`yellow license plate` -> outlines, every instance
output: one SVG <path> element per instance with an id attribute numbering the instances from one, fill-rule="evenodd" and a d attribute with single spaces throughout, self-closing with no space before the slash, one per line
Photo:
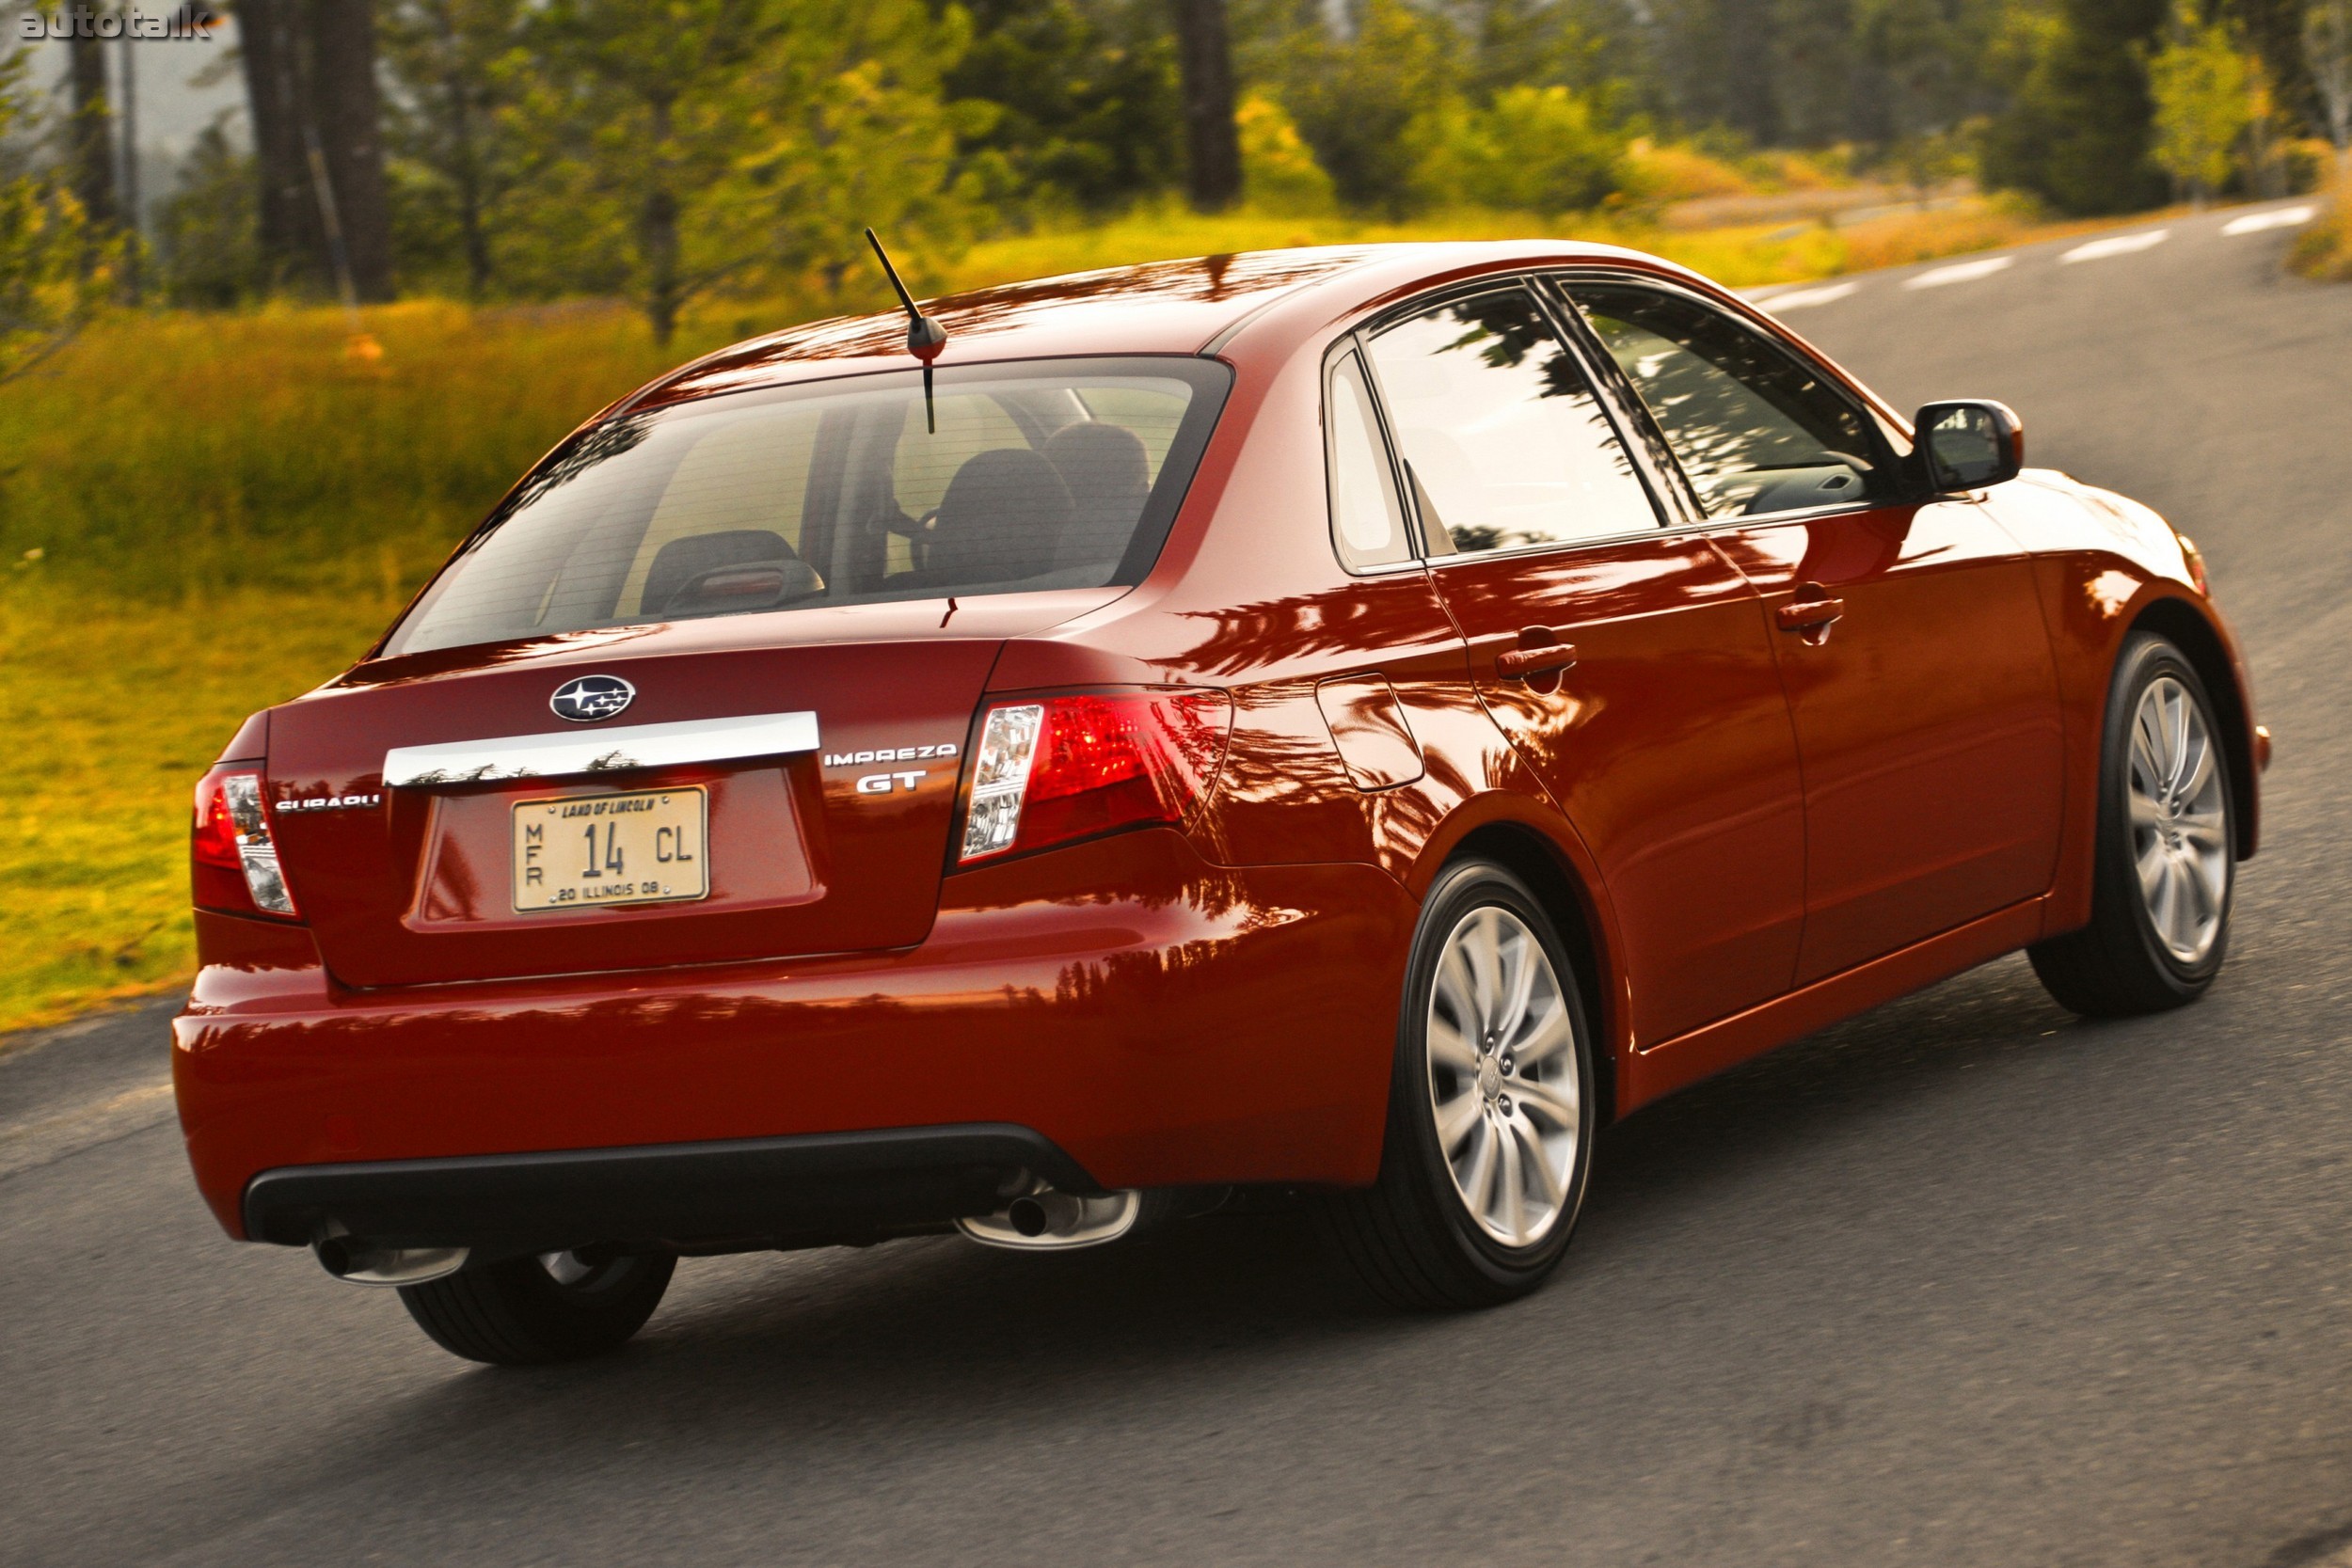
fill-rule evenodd
<path id="1" fill-rule="evenodd" d="M 522 801 L 513 807 L 513 907 L 518 913 L 599 905 L 700 899 L 708 894 L 707 791 L 695 787 Z"/>

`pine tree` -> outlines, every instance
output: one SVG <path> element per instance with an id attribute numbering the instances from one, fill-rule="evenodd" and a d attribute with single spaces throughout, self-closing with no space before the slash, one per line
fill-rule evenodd
<path id="1" fill-rule="evenodd" d="M 1983 170 L 1989 182 L 2033 192 L 2064 213 L 2085 214 L 2127 212 L 2159 204 L 2165 197 L 2165 178 L 2151 158 L 2153 107 L 2142 61 L 2166 18 L 2165 0 L 2061 0 L 2049 13 L 2016 12 L 2000 66 L 2017 84 L 2009 105 L 1986 133 Z"/>

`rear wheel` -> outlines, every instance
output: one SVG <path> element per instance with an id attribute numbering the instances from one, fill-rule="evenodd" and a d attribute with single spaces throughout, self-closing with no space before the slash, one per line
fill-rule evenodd
<path id="1" fill-rule="evenodd" d="M 675 1271 L 675 1258 L 666 1254 L 603 1255 L 586 1249 L 523 1257 L 472 1268 L 423 1284 L 401 1287 L 398 1292 L 411 1316 L 437 1343 L 460 1357 L 496 1365 L 535 1365 L 580 1359 L 616 1348 L 637 1333 L 658 1306 Z"/>
<path id="2" fill-rule="evenodd" d="M 2174 643 L 2142 633 L 2128 641 L 2118 659 L 2103 740 L 2092 919 L 2085 928 L 2032 946 L 2028 955 L 2044 986 L 2061 1005 L 2088 1016 L 2129 1016 L 2164 1010 L 2195 1000 L 2211 985 L 2226 955 L 2233 891 L 2234 800 L 2212 704 L 2196 671 Z"/>
<path id="3" fill-rule="evenodd" d="M 1541 907 L 1516 876 L 1497 864 L 1472 860 L 1443 873 L 1424 905 L 1407 973 L 1380 1175 L 1373 1188 L 1327 1199 L 1321 1216 L 1327 1236 L 1368 1285 L 1391 1303 L 1423 1309 L 1498 1305 L 1532 1291 L 1549 1275 L 1568 1244 L 1588 1180 L 1594 1118 L 1590 1051 L 1581 997 L 1558 938 Z"/>

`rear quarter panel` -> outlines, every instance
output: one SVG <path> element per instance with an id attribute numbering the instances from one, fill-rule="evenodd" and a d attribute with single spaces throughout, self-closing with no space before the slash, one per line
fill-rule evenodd
<path id="1" fill-rule="evenodd" d="M 1230 866 L 1351 862 L 1377 865 L 1417 902 L 1448 856 L 1477 829 L 1508 822 L 1543 839 L 1581 885 L 1595 944 L 1612 947 L 1613 928 L 1605 892 L 1579 838 L 1477 699 L 1462 638 L 1423 570 L 1353 577 L 1342 569 L 1330 542 L 1322 426 L 1322 367 L 1330 345 L 1364 313 L 1421 284 L 1368 277 L 1362 296 L 1337 309 L 1303 304 L 1252 326 L 1228 352 L 1236 384 L 1158 566 L 1133 595 L 1048 632 L 1009 642 L 990 681 L 996 692 L 1098 683 L 1164 682 L 1221 687 L 1234 698 L 1234 723 L 1219 778 L 1190 832 L 1206 860 Z M 1322 681 L 1375 673 L 1392 686 L 1425 765 L 1419 777 L 1386 788 L 1361 790 L 1351 781 L 1314 693 Z M 1601 999 L 1610 1039 L 1625 1011 L 1614 992 Z"/>

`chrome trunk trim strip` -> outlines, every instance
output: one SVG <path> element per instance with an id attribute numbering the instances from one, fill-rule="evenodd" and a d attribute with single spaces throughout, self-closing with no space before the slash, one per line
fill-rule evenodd
<path id="1" fill-rule="evenodd" d="M 811 752 L 819 748 L 817 714 L 803 711 L 632 726 L 585 733 L 578 730 L 395 748 L 385 753 L 382 783 L 388 787 L 445 784 L 514 779 L 567 777 L 683 764 L 733 760 Z"/>

